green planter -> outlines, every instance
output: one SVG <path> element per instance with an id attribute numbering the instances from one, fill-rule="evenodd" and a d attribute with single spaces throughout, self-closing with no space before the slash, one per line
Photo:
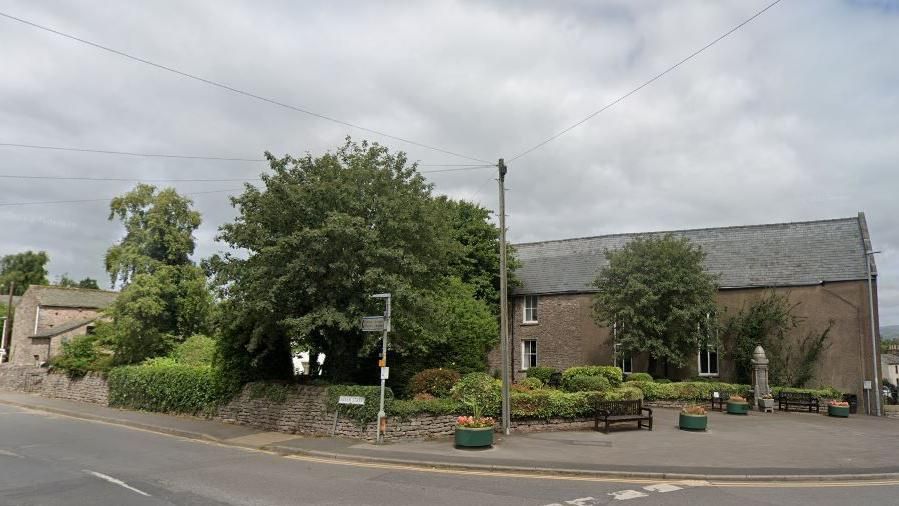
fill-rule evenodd
<path id="1" fill-rule="evenodd" d="M 469 448 L 488 447 L 493 444 L 493 437 L 494 431 L 493 427 L 477 428 L 470 428 L 457 426 L 455 430 L 455 446 Z"/>
<path id="2" fill-rule="evenodd" d="M 850 413 L 849 412 L 849 406 L 844 406 L 846 407 L 828 405 L 828 415 L 833 417 L 837 417 L 848 418 Z"/>
<path id="3" fill-rule="evenodd" d="M 679 419 L 679 427 L 681 430 L 696 431 L 705 431 L 707 428 L 708 420 L 707 415 L 696 415 L 681 413 Z"/>
<path id="4" fill-rule="evenodd" d="M 729 414 L 747 415 L 749 411 L 750 407 L 749 402 L 738 402 L 728 401 L 726 404 L 726 412 Z"/>

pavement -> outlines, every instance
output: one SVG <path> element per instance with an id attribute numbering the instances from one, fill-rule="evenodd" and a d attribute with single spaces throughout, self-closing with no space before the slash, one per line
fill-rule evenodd
<path id="1" fill-rule="evenodd" d="M 710 412 L 708 432 L 693 433 L 677 430 L 677 409 L 654 409 L 654 430 L 630 430 L 627 424 L 609 434 L 590 431 L 548 432 L 497 436 L 494 447 L 484 450 L 455 449 L 450 438 L 426 441 L 398 442 L 380 445 L 340 438 L 304 437 L 286 433 L 261 431 L 248 427 L 192 417 L 124 410 L 22 393 L 0 392 L 0 402 L 25 408 L 230 445 L 270 451 L 286 455 L 303 455 L 324 459 L 388 463 L 433 468 L 618 477 L 623 478 L 781 481 L 796 480 L 866 480 L 899 478 L 899 420 L 859 415 L 844 419 L 804 413 L 750 413 L 746 417 Z"/>

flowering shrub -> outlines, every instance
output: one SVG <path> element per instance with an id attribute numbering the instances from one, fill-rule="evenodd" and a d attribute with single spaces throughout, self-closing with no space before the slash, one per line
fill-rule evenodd
<path id="1" fill-rule="evenodd" d="M 494 419 L 490 417 L 461 416 L 457 418 L 457 427 L 474 428 L 483 428 L 492 427 L 494 424 Z"/>
<path id="2" fill-rule="evenodd" d="M 698 405 L 690 405 L 686 406 L 682 409 L 682 413 L 692 415 L 706 415 L 707 413 L 706 408 L 702 406 Z"/>
<path id="3" fill-rule="evenodd" d="M 729 402 L 740 403 L 745 403 L 747 402 L 746 398 L 738 395 L 731 395 L 728 400 Z"/>
<path id="4" fill-rule="evenodd" d="M 838 407 L 849 407 L 849 403 L 844 401 L 836 401 L 834 400 L 829 402 L 830 407 L 831 406 Z"/>

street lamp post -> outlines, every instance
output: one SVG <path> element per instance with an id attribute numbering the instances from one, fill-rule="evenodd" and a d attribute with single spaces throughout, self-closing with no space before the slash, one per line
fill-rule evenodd
<path id="1" fill-rule="evenodd" d="M 877 350 L 877 329 L 875 323 L 872 272 L 872 258 L 874 254 L 880 253 L 880 251 L 872 251 L 870 250 L 866 252 L 866 260 L 869 301 L 870 325 L 872 353 L 872 377 L 873 395 L 875 402 L 875 416 L 881 416 L 881 393 L 879 388 Z"/>

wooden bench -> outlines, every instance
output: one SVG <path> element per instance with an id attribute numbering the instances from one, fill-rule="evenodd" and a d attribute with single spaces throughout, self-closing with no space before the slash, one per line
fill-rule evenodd
<path id="1" fill-rule="evenodd" d="M 814 409 L 815 414 L 820 412 L 820 408 L 819 399 L 808 393 L 790 392 L 782 392 L 777 395 L 778 406 L 778 410 L 785 411 L 789 411 L 791 406 L 806 409 L 811 413 Z"/>
<path id="2" fill-rule="evenodd" d="M 610 424 L 622 422 L 637 422 L 637 430 L 646 427 L 652 431 L 652 409 L 643 407 L 641 400 L 607 401 L 598 400 L 595 404 L 595 417 L 594 430 L 599 430 L 599 425 L 601 421 L 605 424 L 603 432 L 608 433 Z"/>
<path id="3" fill-rule="evenodd" d="M 725 392 L 717 391 L 719 392 L 711 392 L 709 400 L 711 405 L 711 410 L 723 411 L 729 398 L 729 394 Z"/>

